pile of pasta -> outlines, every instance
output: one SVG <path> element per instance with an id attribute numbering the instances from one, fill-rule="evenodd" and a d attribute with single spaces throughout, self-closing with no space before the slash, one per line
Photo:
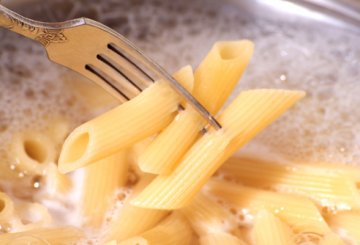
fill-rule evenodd
<path id="1" fill-rule="evenodd" d="M 61 144 L 68 131 L 61 123 L 51 133 L 34 135 L 20 134 L 11 152 L 17 158 L 18 168 L 44 176 L 52 193 L 69 193 L 73 185 L 79 185 L 75 179 L 72 183 L 68 173 L 81 170 L 84 177 L 81 184 L 82 191 L 79 206 L 82 227 L 62 227 L 54 226 L 46 207 L 38 203 L 31 203 L 41 217 L 36 221 L 29 219 L 25 223 L 13 199 L 4 193 L 0 193 L 0 224 L 9 223 L 18 228 L 15 232 L 0 234 L 0 244 L 23 244 L 31 240 L 35 244 L 75 244 L 86 238 L 85 229 L 97 229 L 99 244 L 114 245 L 181 245 L 192 244 L 211 245 L 320 244 L 325 245 L 360 244 L 360 197 L 358 188 L 360 180 L 360 168 L 326 163 L 297 163 L 244 155 L 234 155 L 238 150 L 306 95 L 303 91 L 295 91 L 275 89 L 261 89 L 242 91 L 225 109 L 223 106 L 249 63 L 253 52 L 253 43 L 247 40 L 217 42 L 194 72 L 189 65 L 174 73 L 174 78 L 196 97 L 217 119 L 223 125 L 219 131 L 206 125 L 204 119 L 163 81 L 157 81 L 133 99 L 79 126 L 69 134 L 64 143 L 58 159 L 52 145 Z M 119 209 L 109 215 L 109 211 L 120 203 L 115 200 L 121 200 Z"/>

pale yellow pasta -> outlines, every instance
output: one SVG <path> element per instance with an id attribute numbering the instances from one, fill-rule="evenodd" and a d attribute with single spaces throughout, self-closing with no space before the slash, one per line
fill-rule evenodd
<path id="1" fill-rule="evenodd" d="M 234 217 L 230 212 L 226 210 L 220 205 L 203 194 L 199 193 L 192 201 L 189 205 L 180 210 L 186 217 L 189 221 L 192 227 L 199 236 L 204 236 L 209 233 L 214 232 L 228 232 L 232 230 L 236 225 L 236 221 Z"/>
<path id="2" fill-rule="evenodd" d="M 210 192 L 230 202 L 237 208 L 248 211 L 252 215 L 256 215 L 261 210 L 265 209 L 277 215 L 282 220 L 288 224 L 296 233 L 307 232 L 312 232 L 320 234 L 327 234 L 330 230 L 328 226 L 313 202 L 306 198 L 294 195 L 284 194 L 247 187 L 223 181 L 212 180 L 208 182 L 207 187 Z"/>
<path id="3" fill-rule="evenodd" d="M 320 240 L 319 245 L 346 245 L 344 241 L 340 238 L 340 236 L 334 233 L 330 233 L 328 234 L 327 234 Z"/>
<path id="4" fill-rule="evenodd" d="M 250 60 L 253 52 L 253 43 L 246 40 L 237 41 L 221 42 L 216 43 L 196 70 L 195 75 L 194 91 L 193 94 L 212 114 L 216 114 L 223 105 L 226 100 L 237 83 Z M 179 114 L 175 119 L 150 145 L 143 153 L 139 160 L 139 166 L 143 171 L 156 174 L 169 174 L 177 165 L 182 157 L 200 135 L 201 129 L 205 126 L 205 122 L 201 116 L 190 107 L 186 105 L 186 109 Z"/>
<path id="5" fill-rule="evenodd" d="M 125 241 L 118 243 L 120 245 L 179 245 L 190 244 L 193 234 L 189 224 L 188 224 L 186 219 L 179 213 L 173 213 L 163 221 L 153 228 L 135 237 L 129 239 Z"/>
<path id="6" fill-rule="evenodd" d="M 21 231 L 22 231 L 44 227 L 51 225 L 51 224 L 53 220 L 47 208 L 43 205 L 39 203 L 31 202 L 22 202 L 16 205 L 16 214 L 23 225 L 16 230 Z"/>
<path id="7" fill-rule="evenodd" d="M 290 245 L 294 244 L 294 235 L 292 231 L 288 225 L 282 221 L 271 212 L 264 210 L 260 210 L 256 215 L 254 221 L 253 227 L 251 232 L 252 238 L 254 245 L 265 245 L 269 244 L 284 245 Z"/>
<path id="8" fill-rule="evenodd" d="M 341 175 L 345 175 L 349 177 L 347 178 L 352 178 L 354 182 L 359 183 L 360 183 L 360 167 L 355 165 L 351 165 L 340 163 L 336 163 L 318 162 L 300 162 L 298 163 L 307 166 L 309 165 L 312 166 L 321 168 L 326 169 L 331 172 L 337 173 Z"/>
<path id="9" fill-rule="evenodd" d="M 13 202 L 8 195 L 2 192 L 0 192 L 0 224 L 8 221 L 13 218 L 14 212 L 14 206 Z"/>
<path id="10" fill-rule="evenodd" d="M 151 181 L 153 177 L 147 175 L 142 177 L 141 181 L 135 186 L 134 192 L 125 203 L 121 209 L 119 214 L 113 216 L 112 220 L 107 229 L 106 234 L 106 239 L 111 240 L 115 239 L 119 241 L 124 240 L 148 230 L 153 227 L 157 224 L 169 214 L 169 212 L 164 210 L 150 209 L 132 206 L 129 201 L 135 196 Z"/>
<path id="11" fill-rule="evenodd" d="M 65 194 L 69 192 L 73 186 L 73 184 L 69 176 L 64 174 L 61 174 L 58 169 L 56 164 L 54 163 L 50 163 L 45 171 L 46 171 L 45 180 L 46 178 L 46 187 L 45 185 L 47 195 L 53 196 L 61 194 Z"/>
<path id="12" fill-rule="evenodd" d="M 80 207 L 85 220 L 85 224 L 93 226 L 101 226 L 105 214 L 113 200 L 115 191 L 117 188 L 126 184 L 128 171 L 128 155 L 126 151 L 122 151 L 114 154 L 84 168 L 84 181 Z"/>
<path id="13" fill-rule="evenodd" d="M 181 158 L 201 134 L 200 133 L 205 123 L 202 117 L 193 108 L 189 107 L 184 110 L 180 111 L 170 125 L 166 127 L 144 151 L 139 157 L 138 164 L 142 171 L 155 174 L 161 174 L 165 175 L 170 173 L 174 169 L 181 159 Z"/>
<path id="14" fill-rule="evenodd" d="M 158 132 L 169 124 L 174 117 L 178 108 L 181 98 L 165 81 L 158 81 L 153 84 L 136 97 L 129 101 L 83 124 L 74 130 L 65 141 L 59 160 L 59 168 L 61 172 L 65 173 L 90 164 L 127 147 Z M 178 81 L 186 87 L 191 87 L 193 80 L 192 71 L 191 67 L 187 66 L 179 71 L 174 76 Z"/>
<path id="15" fill-rule="evenodd" d="M 360 194 L 356 188 L 356 184 L 353 178 L 344 172 L 328 169 L 324 166 L 284 163 L 275 162 L 245 157 L 231 157 L 221 169 L 225 174 L 234 177 L 243 184 L 260 188 L 269 188 L 281 192 L 294 193 L 308 197 L 315 201 L 320 206 L 329 206 L 338 209 L 343 209 L 360 208 Z"/>
<path id="16" fill-rule="evenodd" d="M 36 174 L 40 175 L 45 174 L 45 170 L 48 166 L 49 163 L 54 163 L 56 159 L 55 142 L 46 135 L 39 132 L 31 131 L 27 131 L 14 135 L 13 140 L 11 144 L 10 151 L 10 155 L 13 159 L 16 166 L 19 170 L 24 171 L 29 174 Z"/>
<path id="17" fill-rule="evenodd" d="M 258 133 L 266 127 L 297 102 L 298 101 L 305 96 L 305 92 L 293 90 L 261 89 L 251 90 L 243 92 L 229 105 L 219 119 L 225 129 L 224 132 L 231 140 L 231 144 L 227 147 L 225 155 L 229 157 L 239 148 L 253 138 Z"/>
<path id="18" fill-rule="evenodd" d="M 340 212 L 334 215 L 327 217 L 327 220 L 333 230 L 334 230 L 338 233 L 347 238 L 347 239 L 355 244 L 360 244 L 360 211 L 343 211 L 345 212 Z"/>
<path id="19" fill-rule="evenodd" d="M 220 131 L 212 131 L 201 137 L 187 153 L 182 160 L 179 166 L 170 174 L 166 176 L 160 175 L 151 183 L 131 202 L 134 205 L 149 208 L 170 209 L 177 209 L 187 205 L 209 179 L 228 157 L 249 141 L 258 133 L 283 113 L 297 101 L 304 96 L 303 92 L 296 91 L 276 90 L 251 90 L 242 93 L 235 99 L 219 118 L 219 122 L 224 126 Z"/>
<path id="20" fill-rule="evenodd" d="M 110 228 L 107 232 L 106 237 L 111 240 L 111 239 L 115 239 L 119 241 L 131 237 L 135 235 L 143 232 L 151 228 L 158 223 L 170 213 L 163 210 L 149 209 L 137 207 L 133 206 L 128 203 L 126 203 L 123 208 L 122 208 L 118 217 L 113 217 L 114 222 L 110 224 Z"/>
<path id="21" fill-rule="evenodd" d="M 118 244 L 116 240 L 112 240 L 112 241 L 107 242 L 104 244 L 102 245 L 117 245 Z"/>
<path id="22" fill-rule="evenodd" d="M 31 230 L 22 232 L 8 233 L 0 235 L 0 244 L 13 245 L 27 244 L 46 245 L 63 245 L 76 244 L 80 239 L 84 238 L 84 234 L 80 229 L 72 227 L 64 227 L 62 228 L 44 228 Z"/>
<path id="23" fill-rule="evenodd" d="M 195 72 L 195 80 L 193 92 L 196 97 L 210 112 L 215 114 L 222 106 L 225 101 L 226 101 L 249 63 L 253 53 L 254 45 L 250 40 L 240 40 L 238 41 L 223 41 L 215 43 L 214 45 L 203 61 L 199 65 Z"/>
<path id="24" fill-rule="evenodd" d="M 238 237 L 232 235 L 228 233 L 222 232 L 211 232 L 201 237 L 200 238 L 200 245 L 246 245 L 246 243 L 238 238 Z"/>

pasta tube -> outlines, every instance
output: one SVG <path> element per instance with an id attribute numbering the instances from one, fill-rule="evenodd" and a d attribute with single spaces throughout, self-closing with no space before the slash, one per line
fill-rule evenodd
<path id="1" fill-rule="evenodd" d="M 294 235 L 292 231 L 288 226 L 272 213 L 266 210 L 260 210 L 257 214 L 255 218 L 254 223 L 252 230 L 252 238 L 255 245 L 265 245 L 269 244 L 284 245 L 289 245 L 294 244 Z"/>
<path id="2" fill-rule="evenodd" d="M 11 144 L 10 155 L 15 159 L 13 159 L 17 166 L 19 170 L 25 171 L 30 174 L 35 174 L 42 175 L 44 174 L 49 163 L 55 162 L 56 158 L 55 144 L 47 135 L 37 132 L 28 131 L 28 132 L 19 133 L 15 135 Z"/>
<path id="3" fill-rule="evenodd" d="M 107 242 L 104 244 L 102 245 L 118 245 L 117 241 L 116 240 L 112 240 L 112 241 Z"/>
<path id="4" fill-rule="evenodd" d="M 345 245 L 345 243 L 340 237 L 340 236 L 334 233 L 330 233 L 328 234 L 327 234 L 320 240 L 319 245 Z"/>
<path id="5" fill-rule="evenodd" d="M 49 228 L 36 229 L 22 232 L 8 233 L 0 235 L 0 244 L 18 245 L 19 244 L 30 244 L 49 245 L 47 244 L 65 245 L 74 244 L 84 237 L 84 235 L 82 231 L 76 228 L 72 227 L 64 227 L 62 228 L 57 228 L 47 229 Z"/>
<path id="6" fill-rule="evenodd" d="M 298 163 L 302 165 L 315 167 L 323 169 L 327 169 L 328 172 L 331 172 L 336 173 L 340 175 L 345 175 L 352 179 L 353 179 L 354 182 L 359 183 L 360 183 L 360 167 L 355 165 L 347 165 L 342 163 L 336 162 L 338 163 L 318 162 L 300 162 Z"/>
<path id="7" fill-rule="evenodd" d="M 19 228 L 19 230 L 23 231 L 24 230 L 34 229 L 45 226 L 49 226 L 53 220 L 48 210 L 44 205 L 37 203 L 28 202 L 25 202 L 18 204 L 15 209 L 16 209 L 16 213 L 23 224 L 27 224 L 24 226 Z"/>
<path id="8" fill-rule="evenodd" d="M 51 162 L 46 170 L 46 176 L 45 174 L 46 182 L 46 186 L 45 184 L 46 190 L 46 194 L 48 194 L 51 196 L 57 195 L 60 193 L 64 194 L 68 193 L 73 186 L 73 184 L 71 180 L 68 175 L 62 174 L 59 171 L 56 164 Z"/>
<path id="9" fill-rule="evenodd" d="M 171 122 L 178 108 L 181 98 L 170 86 L 163 81 L 158 81 L 146 89 L 136 97 L 129 101 L 83 124 L 74 130 L 65 141 L 59 160 L 59 169 L 62 173 L 66 173 L 93 163 L 105 157 L 130 146 L 136 142 L 141 140 L 158 132 Z M 186 87 L 191 87 L 193 80 L 191 67 L 187 66 L 179 71 L 174 76 L 178 81 Z"/>
<path id="10" fill-rule="evenodd" d="M 106 236 L 106 240 L 116 240 L 120 241 L 142 233 L 147 230 L 153 227 L 157 224 L 169 214 L 169 212 L 164 210 L 150 209 L 143 208 L 130 205 L 130 200 L 136 196 L 153 177 L 149 177 L 143 176 L 142 180 L 136 185 L 134 192 L 125 203 L 118 215 L 114 216 L 112 221 L 107 229 Z"/>
<path id="11" fill-rule="evenodd" d="M 282 220 L 288 224 L 294 232 L 298 233 L 303 232 L 314 232 L 320 234 L 325 234 L 331 231 L 315 205 L 309 199 L 293 195 L 276 193 L 277 192 L 266 191 L 222 181 L 211 180 L 207 185 L 208 190 L 213 194 L 214 194 L 229 201 L 237 207 L 249 211 L 250 214 L 255 215 L 260 211 L 264 209 L 277 215 Z"/>
<path id="12" fill-rule="evenodd" d="M 327 220 L 331 227 L 333 229 L 347 238 L 347 239 L 355 244 L 360 244 L 360 234 L 359 230 L 360 226 L 360 212 L 358 211 L 343 211 L 345 212 L 340 212 L 334 215 L 327 217 Z"/>
<path id="13" fill-rule="evenodd" d="M 155 227 L 147 231 L 139 236 L 134 237 L 122 242 L 118 243 L 120 245 L 177 245 L 190 244 L 193 235 L 190 227 L 185 218 L 181 214 L 177 213 L 174 213 L 168 217 L 163 221 Z"/>
<path id="14" fill-rule="evenodd" d="M 249 141 L 258 133 L 283 113 L 297 101 L 304 96 L 303 92 L 296 91 L 276 90 L 252 90 L 241 93 L 224 112 L 218 120 L 223 126 L 222 130 L 209 132 L 197 141 L 184 157 L 178 167 L 170 174 L 165 176 L 161 175 L 155 178 L 131 203 L 136 206 L 149 208 L 168 209 L 177 209 L 187 205 L 219 167 L 238 149 Z"/>
<path id="15" fill-rule="evenodd" d="M 246 40 L 239 41 L 217 42 L 213 47 L 206 57 L 201 63 L 195 72 L 194 95 L 212 114 L 216 114 L 223 105 L 243 73 L 251 58 L 253 51 L 253 42 Z M 206 123 L 201 116 L 190 107 L 188 105 L 185 110 L 180 112 L 173 122 L 154 140 L 141 156 L 139 160 L 139 166 L 143 171 L 155 174 L 169 174 L 177 165 L 182 157 L 200 135 L 199 133 Z"/>
<path id="16" fill-rule="evenodd" d="M 236 223 L 235 219 L 231 213 L 230 213 L 217 203 L 204 195 L 199 193 L 192 201 L 189 205 L 184 208 L 180 210 L 186 217 L 189 221 L 193 228 L 199 236 L 203 236 L 209 233 L 214 232 L 229 232 L 234 228 Z"/>
<path id="17" fill-rule="evenodd" d="M 232 235 L 224 232 L 212 232 L 214 233 L 209 233 L 201 237 L 200 238 L 200 245 L 242 245 L 246 245 L 246 243 L 235 236 Z"/>
<path id="18" fill-rule="evenodd" d="M 354 180 L 350 175 L 343 171 L 331 170 L 327 168 L 315 165 L 293 164 L 286 164 L 245 157 L 233 157 L 228 160 L 221 169 L 226 175 L 233 176 L 243 184 L 260 188 L 269 188 L 281 192 L 294 193 L 308 197 L 315 201 L 320 206 L 330 206 L 339 209 L 343 209 L 360 208 L 360 194 L 357 189 Z"/>
<path id="19" fill-rule="evenodd" d="M 13 202 L 10 198 L 9 196 L 2 192 L 0 192 L 0 223 L 6 222 L 13 218 L 14 212 L 14 206 Z"/>
<path id="20" fill-rule="evenodd" d="M 82 214 L 85 218 L 85 223 L 94 226 L 100 226 L 103 220 L 105 214 L 109 207 L 116 189 L 120 186 L 124 186 L 127 180 L 128 166 L 127 151 L 123 151 L 112 155 L 99 161 L 94 164 L 88 166 L 84 168 L 85 174 L 81 203 Z"/>

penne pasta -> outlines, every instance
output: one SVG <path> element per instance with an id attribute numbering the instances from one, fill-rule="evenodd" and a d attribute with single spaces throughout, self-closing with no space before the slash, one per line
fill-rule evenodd
<path id="1" fill-rule="evenodd" d="M 61 228 L 45 228 L 37 229 L 21 232 L 9 233 L 0 235 L 0 244 L 12 245 L 27 244 L 33 244 L 46 245 L 50 244 L 57 245 L 65 245 L 74 244 L 84 237 L 84 235 L 82 231 L 76 228 L 72 227 L 65 227 Z"/>
<path id="2" fill-rule="evenodd" d="M 246 243 L 235 236 L 232 235 L 224 232 L 212 232 L 214 233 L 209 233 L 201 237 L 200 238 L 200 245 L 242 245 L 246 245 Z"/>
<path id="3" fill-rule="evenodd" d="M 265 188 L 278 191 L 279 192 L 294 193 L 311 198 L 314 201 L 320 206 L 327 206 L 338 210 L 343 209 L 360 208 L 360 194 L 357 189 L 354 180 L 347 173 L 335 170 L 333 171 L 323 167 L 315 165 L 293 164 L 286 164 L 245 157 L 232 157 L 222 166 L 221 171 L 226 175 L 235 177 L 235 179 L 246 185 L 261 188 Z"/>
<path id="4" fill-rule="evenodd" d="M 90 164 L 125 148 L 162 130 L 174 117 L 178 108 L 181 98 L 170 86 L 163 81 L 158 81 L 146 89 L 136 97 L 129 101 L 83 124 L 74 130 L 65 141 L 59 160 L 59 169 L 62 173 L 66 173 Z M 191 87 L 193 80 L 191 67 L 187 66 L 179 71 L 174 76 L 178 81 L 186 87 Z"/>
<path id="5" fill-rule="evenodd" d="M 104 244 L 102 245 L 117 245 L 118 244 L 116 240 L 112 240 L 112 241 L 107 242 Z"/>
<path id="6" fill-rule="evenodd" d="M 47 192 L 45 192 L 51 196 L 54 196 L 60 194 L 58 193 L 64 194 L 68 193 L 71 189 L 73 186 L 73 184 L 69 176 L 64 174 L 61 174 L 58 169 L 55 163 L 50 163 L 47 169 L 46 170 L 46 177 L 45 175 L 46 183 L 46 188 Z"/>
<path id="7" fill-rule="evenodd" d="M 202 117 L 190 107 L 189 107 L 184 110 L 180 111 L 171 124 L 164 129 L 144 151 L 139 157 L 138 164 L 142 171 L 155 174 L 168 175 L 177 165 L 181 159 L 181 158 L 201 134 L 200 133 L 205 123 Z"/>
<path id="8" fill-rule="evenodd" d="M 213 47 L 206 57 L 201 63 L 195 72 L 194 95 L 212 114 L 216 114 L 223 105 L 243 73 L 251 58 L 253 51 L 253 42 L 246 40 L 239 41 L 217 42 Z M 139 165 L 142 170 L 149 173 L 166 175 L 173 171 L 183 156 L 200 135 L 200 131 L 206 124 L 202 117 L 190 107 L 188 105 L 185 110 L 180 112 L 173 122 L 154 140 L 141 156 L 139 160 Z"/>
<path id="9" fill-rule="evenodd" d="M 11 146 L 10 152 L 12 156 L 17 168 L 20 170 L 30 174 L 34 174 L 43 175 L 49 163 L 54 163 L 56 159 L 55 143 L 46 135 L 38 132 L 29 131 L 27 132 L 19 133 L 14 136 Z"/>
<path id="10" fill-rule="evenodd" d="M 190 244 L 191 240 L 192 240 L 193 234 L 191 229 L 185 218 L 179 213 L 174 213 L 168 217 L 163 221 L 159 224 L 153 228 L 138 236 L 134 237 L 122 242 L 118 243 L 120 245 L 179 245 Z"/>
<path id="11" fill-rule="evenodd" d="M 14 206 L 13 202 L 10 198 L 9 196 L 2 192 L 0 192 L 0 224 L 8 221 L 14 216 Z"/>
<path id="12" fill-rule="evenodd" d="M 214 114 L 220 110 L 224 103 L 226 101 L 236 85 L 250 61 L 254 50 L 254 43 L 248 40 L 239 40 L 237 41 L 223 41 L 215 43 L 212 48 L 196 70 L 195 73 L 195 80 L 193 92 L 196 97 L 210 112 Z"/>
<path id="13" fill-rule="evenodd" d="M 208 190 L 213 194 L 230 202 L 237 208 L 248 211 L 252 215 L 256 215 L 259 211 L 264 209 L 277 215 L 282 220 L 288 224 L 294 232 L 298 233 L 305 232 L 312 232 L 320 234 L 325 234 L 331 231 L 315 205 L 309 199 L 302 197 L 293 195 L 276 193 L 277 192 L 266 191 L 222 181 L 211 180 L 207 185 Z"/>
<path id="14" fill-rule="evenodd" d="M 126 150 L 112 155 L 84 168 L 84 181 L 81 202 L 82 215 L 85 219 L 85 224 L 92 226 L 101 226 L 105 213 L 109 208 L 115 192 L 117 188 L 126 184 L 128 171 L 128 158 Z"/>
<path id="15" fill-rule="evenodd" d="M 200 193 L 191 201 L 190 205 L 189 205 L 180 210 L 185 216 L 189 221 L 192 227 L 199 236 L 204 236 L 209 233 L 225 232 L 229 232 L 234 228 L 236 223 L 235 219 L 231 213 L 230 213 L 217 203 L 206 196 Z"/>
<path id="16" fill-rule="evenodd" d="M 346 211 L 342 212 L 338 212 L 337 214 L 328 216 L 327 220 L 332 229 L 336 231 L 339 235 L 340 234 L 350 242 L 354 243 L 355 244 L 360 244 L 360 211 Z"/>
<path id="17" fill-rule="evenodd" d="M 153 227 L 169 214 L 169 212 L 162 210 L 150 209 L 135 207 L 127 203 L 126 203 L 122 209 L 119 215 L 113 218 L 114 221 L 111 223 L 109 228 L 106 234 L 106 238 L 110 240 L 115 239 L 119 241 L 129 238 L 145 231 Z"/>
<path id="18" fill-rule="evenodd" d="M 343 163 L 337 163 L 317 162 L 301 162 L 297 163 L 299 164 L 307 166 L 317 167 L 323 169 L 327 169 L 327 172 L 331 172 L 336 173 L 340 175 L 345 175 L 349 178 L 351 178 L 354 182 L 359 183 L 360 183 L 360 167 L 355 165 L 347 165 Z"/>
<path id="19" fill-rule="evenodd" d="M 16 206 L 16 213 L 21 223 L 25 225 L 23 226 L 18 228 L 18 231 L 23 231 L 31 229 L 34 229 L 51 225 L 51 224 L 53 220 L 47 208 L 43 205 L 39 203 L 28 202 L 24 202 L 17 205 Z"/>
<path id="20" fill-rule="evenodd" d="M 258 133 L 283 113 L 297 101 L 304 96 L 303 92 L 296 91 L 274 90 L 251 90 L 242 93 L 235 99 L 219 118 L 219 121 L 223 126 L 222 130 L 216 131 L 212 131 L 201 137 L 187 153 L 182 160 L 179 166 L 169 175 L 160 175 L 135 198 L 130 202 L 136 206 L 150 208 L 166 209 L 168 210 L 181 208 L 188 204 L 192 199 L 196 195 L 206 182 L 215 172 L 232 154 L 249 141 Z"/>
<path id="21" fill-rule="evenodd" d="M 319 245 L 345 245 L 345 243 L 340 237 L 340 236 L 334 233 L 330 233 L 328 234 L 327 234 L 320 240 Z"/>
<path id="22" fill-rule="evenodd" d="M 146 185 L 152 180 L 152 176 L 143 176 L 142 180 L 137 184 L 132 195 L 126 200 L 124 205 L 120 211 L 120 213 L 112 217 L 112 221 L 106 231 L 106 240 L 115 240 L 120 241 L 142 233 L 147 230 L 153 227 L 157 224 L 169 214 L 169 212 L 164 210 L 150 209 L 132 206 L 129 201 L 140 192 L 144 187 Z"/>
<path id="23" fill-rule="evenodd" d="M 260 210 L 255 217 L 251 235 L 252 235 L 252 240 L 254 241 L 254 245 L 265 245 L 269 244 L 284 245 L 290 245 L 294 244 L 294 235 L 291 229 L 282 221 L 272 213 L 266 210 Z"/>

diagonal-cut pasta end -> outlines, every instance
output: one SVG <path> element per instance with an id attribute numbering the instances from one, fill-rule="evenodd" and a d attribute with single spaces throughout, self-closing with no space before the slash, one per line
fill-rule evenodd
<path id="1" fill-rule="evenodd" d="M 196 97 L 211 113 L 216 114 L 226 101 L 243 74 L 252 57 L 254 49 L 254 44 L 248 40 L 242 40 L 238 41 L 224 41 L 215 43 L 211 50 L 195 71 L 195 79 L 194 94 Z"/>
<path id="2" fill-rule="evenodd" d="M 139 141 L 157 133 L 169 124 L 176 114 L 181 97 L 166 83 L 162 81 L 158 81 L 151 85 L 137 96 L 130 100 L 103 114 L 89 121 L 75 129 L 65 141 L 59 160 L 59 168 L 62 173 L 66 173 L 93 163 L 114 153 L 130 146 Z M 191 66 L 186 66 L 174 74 L 174 78 L 186 89 L 191 90 L 194 78 Z"/>
<path id="3" fill-rule="evenodd" d="M 227 61 L 229 61 L 237 59 L 242 59 L 247 58 L 244 62 L 248 63 L 254 51 L 254 44 L 252 41 L 244 39 L 245 40 L 229 41 L 223 41 L 217 42 L 214 46 L 215 49 L 217 49 L 219 55 L 223 61 L 229 60 Z"/>
<path id="4" fill-rule="evenodd" d="M 90 134 L 88 130 L 84 126 L 85 124 L 73 131 L 65 141 L 59 158 L 58 167 L 59 171 L 64 174 L 75 170 L 81 167 L 85 166 L 84 160 L 90 144 Z"/>

